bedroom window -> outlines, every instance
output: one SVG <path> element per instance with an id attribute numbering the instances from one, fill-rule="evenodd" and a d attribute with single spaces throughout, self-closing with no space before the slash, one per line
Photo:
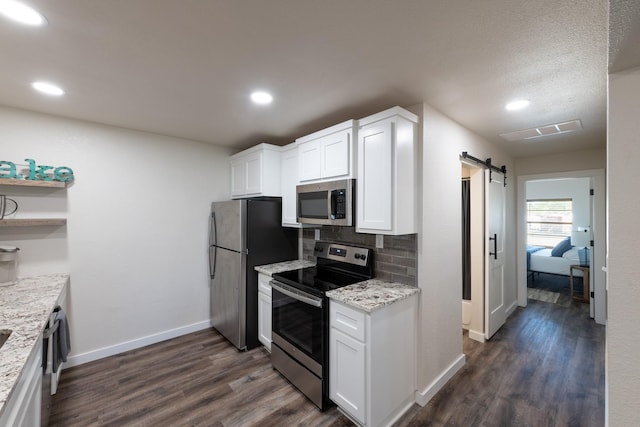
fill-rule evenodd
<path id="1" fill-rule="evenodd" d="M 535 200 L 527 200 L 527 244 L 538 246 L 553 247 L 564 238 L 571 235 L 573 214 L 572 203 L 572 199 L 539 199 Z"/>

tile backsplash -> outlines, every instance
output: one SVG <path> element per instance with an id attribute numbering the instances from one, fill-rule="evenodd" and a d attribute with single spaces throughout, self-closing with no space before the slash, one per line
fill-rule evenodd
<path id="1" fill-rule="evenodd" d="M 384 236 L 383 248 L 376 248 L 376 234 L 355 233 L 355 227 L 333 226 L 322 226 L 320 230 L 320 240 L 366 247 L 374 250 L 374 263 L 375 277 L 382 280 L 393 281 L 417 287 L 417 235 L 413 234 L 397 236 Z M 315 260 L 313 253 L 315 244 L 314 229 L 303 229 L 303 259 Z"/>

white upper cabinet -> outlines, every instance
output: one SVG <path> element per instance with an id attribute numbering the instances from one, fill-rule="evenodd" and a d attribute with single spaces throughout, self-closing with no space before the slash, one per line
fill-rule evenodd
<path id="1" fill-rule="evenodd" d="M 280 147 L 263 143 L 231 156 L 230 160 L 231 176 L 231 194 L 232 198 L 237 198 L 263 196 L 281 196 L 281 175 L 280 168 L 281 166 Z"/>
<path id="2" fill-rule="evenodd" d="M 324 181 L 335 179 L 354 178 L 354 169 L 353 140 L 356 134 L 356 123 L 353 119 L 297 139 L 296 141 L 298 149 L 299 182 Z"/>
<path id="3" fill-rule="evenodd" d="M 417 132 L 418 116 L 400 107 L 395 107 L 359 120 L 357 155 L 357 189 L 356 193 L 357 205 L 356 231 L 364 233 L 396 235 L 417 233 L 417 209 L 418 205 L 417 190 L 418 186 L 417 178 L 418 136 Z"/>
<path id="4" fill-rule="evenodd" d="M 301 224 L 297 222 L 297 212 L 296 187 L 299 183 L 298 174 L 298 149 L 295 142 L 286 146 L 282 147 L 281 160 L 282 210 L 282 225 L 289 227 L 301 227 Z"/>

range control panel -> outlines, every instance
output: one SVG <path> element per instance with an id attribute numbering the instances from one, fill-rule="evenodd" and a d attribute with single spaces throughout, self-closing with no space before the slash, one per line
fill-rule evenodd
<path id="1" fill-rule="evenodd" d="M 371 249 L 326 242 L 316 241 L 314 249 L 314 254 L 316 257 L 339 261 L 366 267 L 371 257 Z"/>

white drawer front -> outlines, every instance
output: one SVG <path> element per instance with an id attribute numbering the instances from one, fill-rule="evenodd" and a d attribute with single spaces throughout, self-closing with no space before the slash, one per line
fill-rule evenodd
<path id="1" fill-rule="evenodd" d="M 362 342 L 365 342 L 365 313 L 349 307 L 338 302 L 331 300 L 330 303 L 330 326 Z"/>

